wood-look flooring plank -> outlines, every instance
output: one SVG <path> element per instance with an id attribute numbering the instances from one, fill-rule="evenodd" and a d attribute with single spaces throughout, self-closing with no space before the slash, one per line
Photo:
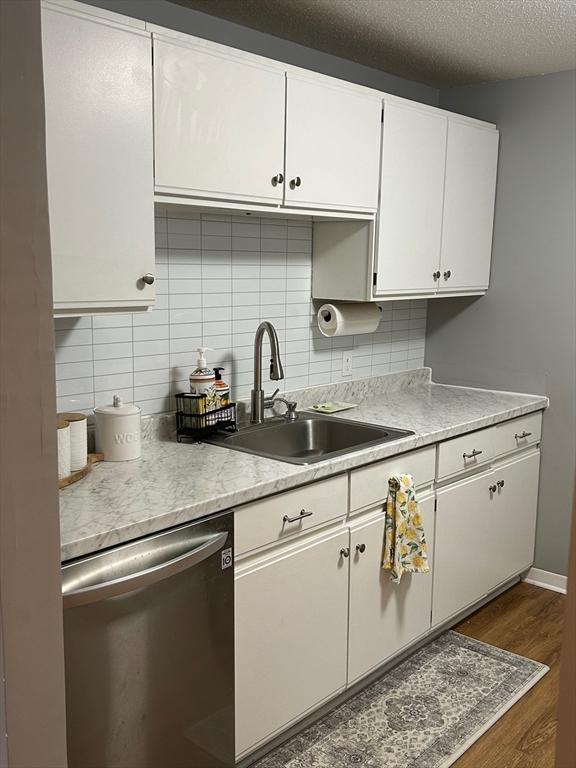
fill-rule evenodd
<path id="1" fill-rule="evenodd" d="M 524 583 L 519 583 L 455 627 L 456 631 L 479 640 L 543 663 L 550 667 L 550 671 L 454 764 L 454 768 L 554 768 L 559 670 L 565 596 Z M 564 768 L 576 768 L 576 757 L 574 765 Z"/>

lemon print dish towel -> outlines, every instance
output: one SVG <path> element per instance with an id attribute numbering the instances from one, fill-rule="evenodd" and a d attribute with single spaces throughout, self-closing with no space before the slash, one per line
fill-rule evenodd
<path id="1" fill-rule="evenodd" d="M 389 489 L 386 507 L 384 547 L 382 567 L 391 571 L 391 580 L 399 584 L 403 573 L 429 572 L 425 534 L 414 487 L 413 475 L 405 474 L 394 474 L 389 479 Z"/>

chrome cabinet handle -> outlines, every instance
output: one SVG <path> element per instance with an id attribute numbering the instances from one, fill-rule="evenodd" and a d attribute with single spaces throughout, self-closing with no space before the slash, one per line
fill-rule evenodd
<path id="1" fill-rule="evenodd" d="M 483 452 L 484 451 L 480 450 L 473 449 L 471 453 L 467 454 L 469 453 L 464 452 L 463 455 L 463 459 L 467 459 L 474 458 L 477 456 L 482 454 Z"/>
<path id="2" fill-rule="evenodd" d="M 444 273 L 444 279 L 447 280 L 451 277 L 451 270 L 446 270 Z"/>
<path id="3" fill-rule="evenodd" d="M 296 177 L 290 181 L 290 187 L 293 189 L 297 187 L 300 187 L 302 182 L 301 177 L 298 176 Z"/>
<path id="4" fill-rule="evenodd" d="M 505 484 L 505 481 L 503 480 L 498 480 L 496 484 L 498 488 L 503 488 Z"/>
<path id="5" fill-rule="evenodd" d="M 514 436 L 516 440 L 524 439 L 532 435 L 532 432 L 529 432 L 524 430 L 522 433 L 518 434 L 516 433 Z"/>
<path id="6" fill-rule="evenodd" d="M 272 177 L 272 185 L 281 184 L 284 182 L 284 176 L 282 173 L 278 173 L 278 174 Z"/>
<path id="7" fill-rule="evenodd" d="M 492 484 L 494 485 L 489 486 L 489 490 L 491 494 L 496 493 L 497 489 L 497 485 L 496 484 Z"/>
<path id="8" fill-rule="evenodd" d="M 350 551 L 348 547 L 345 547 L 340 550 L 340 555 L 345 558 L 348 558 L 350 553 Z"/>
<path id="9" fill-rule="evenodd" d="M 439 270 L 434 272 L 433 273 L 433 277 L 434 281 L 435 281 L 439 280 L 441 276 L 441 272 Z"/>
<path id="10" fill-rule="evenodd" d="M 308 511 L 308 512 L 304 509 L 302 509 L 298 516 L 292 517 L 287 516 L 289 515 L 284 515 L 283 520 L 286 523 L 292 523 L 297 522 L 305 518 L 313 515 L 313 512 Z"/>
<path id="11" fill-rule="evenodd" d="M 366 545 L 363 543 L 356 545 L 356 551 L 361 554 L 363 554 L 366 550 Z"/>
<path id="12" fill-rule="evenodd" d="M 151 273 L 147 273 L 141 277 L 142 280 L 145 284 L 150 285 L 154 284 L 155 280 L 155 276 Z"/>

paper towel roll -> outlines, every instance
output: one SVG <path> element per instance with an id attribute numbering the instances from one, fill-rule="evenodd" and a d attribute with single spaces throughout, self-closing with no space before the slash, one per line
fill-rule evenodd
<path id="1" fill-rule="evenodd" d="M 374 332 L 378 326 L 381 318 L 381 308 L 375 303 L 368 302 L 364 303 L 343 303 L 335 304 L 329 303 L 322 305 L 318 311 L 318 326 L 323 335 L 330 337 L 335 336 L 363 334 Z"/>
<path id="2" fill-rule="evenodd" d="M 57 424 L 58 446 L 58 475 L 59 479 L 69 476 L 71 474 L 70 463 L 70 426 L 68 422 L 59 418 Z"/>
<path id="3" fill-rule="evenodd" d="M 70 426 L 70 467 L 72 472 L 82 469 L 87 465 L 87 417 L 81 413 L 59 413 L 57 418 L 67 421 Z"/>

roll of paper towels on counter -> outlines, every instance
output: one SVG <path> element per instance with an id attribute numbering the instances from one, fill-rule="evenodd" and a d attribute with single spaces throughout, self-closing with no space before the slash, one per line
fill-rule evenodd
<path id="1" fill-rule="evenodd" d="M 318 326 L 323 335 L 329 337 L 361 334 L 374 332 L 380 323 L 382 309 L 377 304 L 369 302 L 363 303 L 327 303 L 321 306 L 318 312 Z"/>

